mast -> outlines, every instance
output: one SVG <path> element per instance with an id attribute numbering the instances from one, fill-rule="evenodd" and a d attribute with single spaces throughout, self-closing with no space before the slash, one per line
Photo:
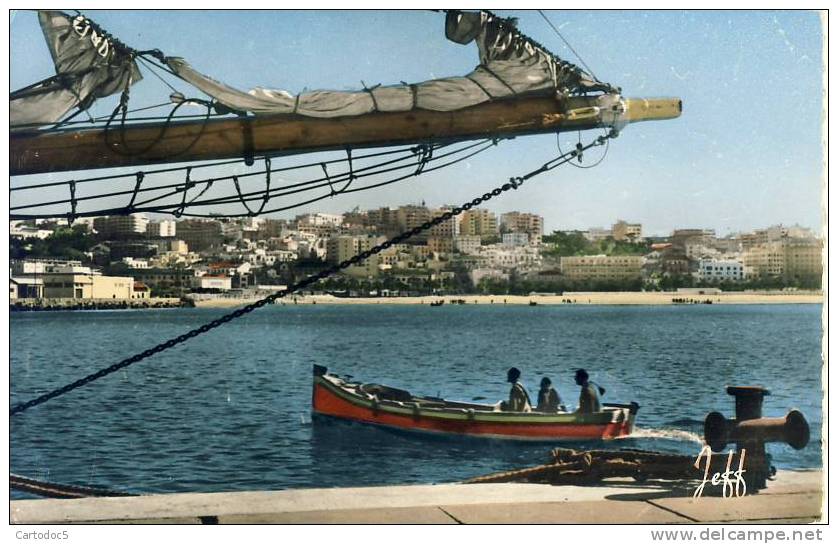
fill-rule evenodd
<path id="1" fill-rule="evenodd" d="M 523 135 L 604 128 L 621 129 L 626 123 L 677 118 L 681 112 L 681 100 L 676 98 L 644 99 L 624 99 L 614 93 L 595 96 L 572 97 L 562 100 L 549 97 L 521 98 L 490 102 L 450 112 L 418 110 L 333 118 L 317 118 L 286 114 L 168 123 L 119 125 L 113 122 L 108 130 L 97 128 L 44 133 L 39 131 L 15 132 L 10 133 L 10 174 L 15 175 L 170 163 L 310 152 L 352 148 L 393 146 L 417 143 L 512 137 Z"/>

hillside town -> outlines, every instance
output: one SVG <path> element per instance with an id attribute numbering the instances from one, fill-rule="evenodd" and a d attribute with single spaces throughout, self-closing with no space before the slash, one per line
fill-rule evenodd
<path id="1" fill-rule="evenodd" d="M 572 291 L 663 291 L 702 286 L 732 291 L 755 289 L 821 289 L 823 240 L 806 227 L 779 225 L 721 237 L 712 229 L 676 229 L 668 236 L 645 236 L 641 224 L 618 220 L 609 227 L 544 233 L 544 217 L 519 211 L 498 214 L 474 208 L 344 270 L 340 275 L 320 282 L 311 293 L 344 297 L 384 297 L 465 294 L 518 294 Z M 251 217 L 243 219 L 153 219 L 143 214 L 77 220 L 69 227 L 65 221 L 15 221 L 10 223 L 10 298 L 133 301 L 165 298 L 192 301 L 216 297 L 253 297 L 276 291 L 443 214 L 451 208 L 430 208 L 423 204 L 336 213 L 307 213 L 290 220 Z"/>

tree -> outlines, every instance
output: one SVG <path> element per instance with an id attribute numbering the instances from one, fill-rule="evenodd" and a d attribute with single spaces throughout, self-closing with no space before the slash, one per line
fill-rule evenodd
<path id="1" fill-rule="evenodd" d="M 72 227 L 58 227 L 45 239 L 30 239 L 22 240 L 15 238 L 10 238 L 10 257 L 15 258 L 58 258 L 86 262 L 90 260 L 87 254 L 96 243 L 95 238 L 88 232 L 86 224 L 79 224 Z"/>
<path id="2" fill-rule="evenodd" d="M 553 246 L 549 249 L 544 253 L 551 256 L 569 256 L 585 254 L 590 244 L 581 232 L 567 232 L 555 231 L 550 235 L 543 236 L 543 243 Z"/>

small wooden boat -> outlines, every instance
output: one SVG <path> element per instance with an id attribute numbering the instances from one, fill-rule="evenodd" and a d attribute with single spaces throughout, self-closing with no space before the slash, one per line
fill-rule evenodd
<path id="1" fill-rule="evenodd" d="M 443 305 L 445 301 L 443 300 L 437 300 L 439 301 L 434 301 L 430 302 L 430 306 L 435 307 L 441 306 Z"/>
<path id="2" fill-rule="evenodd" d="M 378 384 L 366 384 L 350 382 L 328 372 L 326 367 L 314 364 L 312 410 L 315 415 L 327 416 L 404 430 L 469 436 L 538 441 L 609 439 L 630 435 L 633 430 L 638 404 L 604 404 L 602 412 L 583 414 L 568 412 L 501 412 L 499 405 L 479 404 L 444 400 L 440 398 L 415 396 L 408 391 Z"/>

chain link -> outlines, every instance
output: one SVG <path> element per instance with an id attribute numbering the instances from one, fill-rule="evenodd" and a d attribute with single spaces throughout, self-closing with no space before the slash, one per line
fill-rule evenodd
<path id="1" fill-rule="evenodd" d="M 610 138 L 616 137 L 617 133 L 613 131 L 606 135 L 601 136 L 586 146 L 563 154 L 522 177 L 511 178 L 509 182 L 446 212 L 421 225 L 404 232 L 353 257 L 310 276 L 291 286 L 284 291 L 277 292 L 178 336 L 71 383 L 26 402 L 15 405 L 10 410 L 10 416 L 14 415 L 78 388 L 135 363 L 139 362 L 156 354 L 174 347 L 188 340 L 212 330 L 232 320 L 243 316 L 258 308 L 294 293 L 351 266 L 359 263 L 389 248 L 455 217 L 494 198 L 511 189 L 516 189 L 528 179 L 557 167 L 568 162 L 589 148 L 602 145 Z"/>

